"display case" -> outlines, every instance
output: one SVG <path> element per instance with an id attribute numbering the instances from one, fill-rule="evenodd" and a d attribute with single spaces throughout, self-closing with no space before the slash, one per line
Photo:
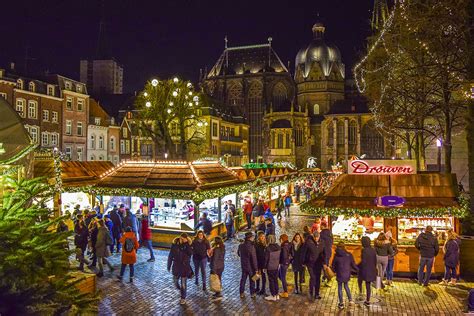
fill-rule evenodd
<path id="1" fill-rule="evenodd" d="M 419 234 L 428 226 L 432 226 L 435 234 L 440 239 L 445 239 L 447 231 L 454 228 L 454 217 L 429 217 L 414 217 L 412 218 L 398 218 L 398 237 L 399 241 L 404 242 L 414 242 Z"/>
<path id="2" fill-rule="evenodd" d="M 272 187 L 271 190 L 271 200 L 276 200 L 278 198 L 280 190 L 279 191 L 279 186 L 275 186 L 277 187 Z"/>
<path id="3" fill-rule="evenodd" d="M 218 205 L 218 200 L 216 197 L 215 199 L 211 199 L 205 200 L 199 205 L 199 215 L 200 217 L 202 213 L 207 213 L 208 217 L 213 223 L 217 223 L 218 221 L 219 212 Z"/>
<path id="4" fill-rule="evenodd" d="M 335 239 L 348 240 L 359 240 L 363 236 L 368 236 L 372 241 L 378 236 L 380 232 L 383 232 L 384 226 L 383 217 L 373 217 L 375 216 L 365 217 L 357 216 L 351 217 L 347 217 L 343 215 L 339 215 L 337 218 L 333 218 L 332 223 L 332 232 Z"/>
<path id="5" fill-rule="evenodd" d="M 184 225 L 187 230 L 194 230 L 194 223 L 195 209 L 194 204 L 191 200 L 159 199 L 155 198 L 150 204 L 151 210 L 150 215 L 152 227 L 160 227 L 176 229 L 182 229 Z"/>

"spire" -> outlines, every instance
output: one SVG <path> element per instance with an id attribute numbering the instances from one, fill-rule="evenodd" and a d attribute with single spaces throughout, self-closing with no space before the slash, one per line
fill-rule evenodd
<path id="1" fill-rule="evenodd" d="M 374 8 L 373 8 L 371 24 L 373 30 L 380 30 L 383 26 L 388 16 L 388 7 L 387 0 L 374 0 Z"/>
<path id="2" fill-rule="evenodd" d="M 272 37 L 268 37 L 269 48 L 268 55 L 268 67 L 272 66 L 271 65 L 271 52 L 272 50 L 271 45 L 272 41 Z"/>
<path id="3" fill-rule="evenodd" d="M 225 51 L 226 65 L 226 69 L 228 66 L 228 41 L 227 34 L 224 39 L 225 43 Z"/>
<path id="4" fill-rule="evenodd" d="M 106 40 L 106 36 L 105 9 L 105 0 L 100 1 L 101 18 L 99 24 L 99 32 L 98 37 L 96 54 L 96 58 L 102 59 L 106 59 L 110 58 Z"/>

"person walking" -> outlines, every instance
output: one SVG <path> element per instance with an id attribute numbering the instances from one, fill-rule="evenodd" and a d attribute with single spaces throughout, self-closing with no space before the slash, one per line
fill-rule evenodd
<path id="1" fill-rule="evenodd" d="M 255 245 L 257 260 L 258 273 L 260 274 L 260 278 L 256 282 L 256 291 L 258 295 L 266 296 L 266 273 L 262 272 L 265 270 L 265 250 L 267 246 L 265 233 L 261 231 L 257 232 L 257 237 Z"/>
<path id="2" fill-rule="evenodd" d="M 281 281 L 282 285 L 283 291 L 280 296 L 284 298 L 289 298 L 287 281 L 286 279 L 288 268 L 291 262 L 292 245 L 290 243 L 288 239 L 288 235 L 282 234 L 280 237 L 280 241 L 281 253 L 280 258 L 279 277 Z"/>
<path id="3" fill-rule="evenodd" d="M 320 235 L 317 231 L 312 234 L 314 235 L 309 235 L 305 241 L 304 245 L 304 262 L 307 267 L 308 271 L 310 275 L 309 288 L 309 292 L 310 300 L 317 300 L 321 299 L 320 292 L 321 273 L 324 266 L 325 268 L 325 248 L 324 244 L 320 239 Z"/>
<path id="4" fill-rule="evenodd" d="M 105 222 L 105 227 L 107 227 L 109 234 L 112 240 L 112 243 L 108 246 L 110 250 L 111 255 L 112 254 L 114 249 L 114 242 L 113 227 L 113 223 L 110 218 L 110 214 L 108 214 L 103 217 L 103 218 Z"/>
<path id="5" fill-rule="evenodd" d="M 113 224 L 113 234 L 114 244 L 116 247 L 116 253 L 120 253 L 121 247 L 120 238 L 121 240 L 122 230 L 122 218 L 120 214 L 119 215 L 119 210 L 118 210 L 115 205 L 114 207 L 110 212 L 110 218 Z"/>
<path id="6" fill-rule="evenodd" d="M 285 213 L 285 217 L 289 217 L 290 215 L 290 209 L 292 201 L 292 199 L 291 195 L 287 192 L 284 199 Z"/>
<path id="7" fill-rule="evenodd" d="M 278 195 L 278 197 L 276 203 L 275 203 L 277 211 L 277 220 L 281 220 L 282 218 L 282 217 L 281 213 L 284 207 L 284 204 L 282 196 Z"/>
<path id="8" fill-rule="evenodd" d="M 88 266 L 89 268 L 96 267 L 97 263 L 96 246 L 98 230 L 98 226 L 97 221 L 94 217 L 89 223 L 88 227 L 89 233 L 89 247 L 91 255 L 90 259 L 92 260 L 91 264 Z"/>
<path id="9" fill-rule="evenodd" d="M 191 268 L 190 261 L 193 251 L 191 245 L 192 242 L 186 233 L 182 233 L 180 236 L 175 238 L 172 244 L 168 257 L 167 266 L 167 270 L 172 272 L 174 282 L 176 287 L 180 292 L 180 304 L 182 305 L 186 304 L 187 286 L 187 279 L 191 277 L 193 272 Z"/>
<path id="10" fill-rule="evenodd" d="M 240 290 L 240 297 L 244 298 L 245 294 L 244 294 L 246 282 L 247 279 L 249 279 L 249 283 L 251 297 L 256 298 L 255 283 L 252 278 L 258 270 L 257 260 L 255 247 L 253 242 L 254 236 L 252 232 L 246 232 L 245 235 L 245 241 L 239 245 L 238 250 L 238 256 L 240 257 L 242 274 L 241 276 L 240 285 L 239 292 Z"/>
<path id="11" fill-rule="evenodd" d="M 150 258 L 146 261 L 149 262 L 154 262 L 155 260 L 152 243 L 152 234 L 151 230 L 149 226 L 149 220 L 147 215 L 143 215 L 141 220 L 140 231 L 140 241 L 143 246 L 147 247 L 150 253 Z"/>
<path id="12" fill-rule="evenodd" d="M 226 228 L 227 235 L 227 239 L 230 240 L 232 237 L 233 239 L 234 231 L 234 213 L 230 207 L 228 207 L 225 214 L 224 221 Z"/>
<path id="13" fill-rule="evenodd" d="M 338 306 L 339 310 L 344 308 L 342 287 L 344 287 L 349 303 L 349 305 L 354 305 L 348 283 L 350 279 L 351 274 L 351 270 L 358 271 L 358 267 L 355 263 L 353 255 L 346 251 L 345 245 L 343 242 L 339 242 L 336 249 L 335 256 L 332 263 L 332 268 L 336 275 L 336 279 L 338 284 L 338 297 L 339 301 Z"/>
<path id="14" fill-rule="evenodd" d="M 121 237 L 119 242 L 122 244 L 123 248 L 121 259 L 121 267 L 120 274 L 118 277 L 119 280 L 122 280 L 125 270 L 126 266 L 128 265 L 130 269 L 130 275 L 129 282 L 133 284 L 134 270 L 134 265 L 136 262 L 137 257 L 136 256 L 136 252 L 139 247 L 138 241 L 135 234 L 130 226 L 125 227 L 125 232 Z"/>
<path id="15" fill-rule="evenodd" d="M 291 248 L 291 260 L 292 268 L 294 276 L 294 282 L 295 286 L 294 293 L 297 294 L 303 294 L 302 287 L 302 283 L 304 283 L 304 265 L 303 248 L 304 244 L 302 236 L 298 233 L 296 233 L 293 238 Z"/>
<path id="16" fill-rule="evenodd" d="M 264 214 L 264 218 L 267 219 L 271 219 L 273 225 L 275 225 L 275 221 L 274 216 L 270 208 L 268 207 L 265 212 Z"/>
<path id="17" fill-rule="evenodd" d="M 244 205 L 244 207 L 243 209 L 247 223 L 247 229 L 251 230 L 252 221 L 252 217 L 253 209 L 251 201 L 247 199 Z"/>
<path id="18" fill-rule="evenodd" d="M 86 260 L 84 255 L 88 245 L 88 241 L 89 233 L 87 228 L 83 220 L 79 219 L 76 224 L 74 230 L 75 234 L 74 238 L 74 242 L 76 247 L 76 256 L 79 260 L 80 264 L 78 268 L 80 271 L 84 271 L 84 263 L 89 264 L 88 260 Z"/>
<path id="19" fill-rule="evenodd" d="M 375 249 L 371 247 L 371 242 L 369 237 L 363 236 L 361 239 L 362 250 L 361 253 L 361 261 L 358 266 L 359 270 L 358 277 L 358 283 L 359 293 L 362 295 L 363 292 L 362 287 L 363 282 L 365 282 L 366 294 L 366 298 L 363 305 L 370 306 L 371 288 L 371 283 L 376 281 L 377 271 L 377 257 Z"/>
<path id="20" fill-rule="evenodd" d="M 267 236 L 271 235 L 275 235 L 275 225 L 273 223 L 271 218 L 266 218 L 265 221 L 266 228 L 265 229 L 265 235 Z"/>
<path id="21" fill-rule="evenodd" d="M 398 253 L 397 241 L 394 238 L 390 237 L 388 238 L 392 248 L 392 253 L 388 258 L 387 270 L 386 271 L 387 283 L 386 285 L 394 287 L 393 286 L 393 271 L 394 267 L 395 257 Z"/>
<path id="22" fill-rule="evenodd" d="M 438 241 L 433 234 L 433 229 L 431 226 L 427 226 L 424 232 L 421 233 L 417 238 L 415 242 L 415 247 L 419 250 L 420 254 L 420 262 L 418 272 L 418 284 L 425 286 L 429 286 L 429 282 L 431 275 L 434 259 L 439 252 L 439 246 Z M 423 272 L 426 266 L 426 273 Z"/>
<path id="23" fill-rule="evenodd" d="M 208 214 L 204 212 L 203 212 L 198 224 L 196 227 L 196 229 L 202 229 L 202 230 L 206 235 L 210 235 L 212 231 L 212 221 L 208 218 Z"/>
<path id="24" fill-rule="evenodd" d="M 207 255 L 210 248 L 210 244 L 202 230 L 199 230 L 196 235 L 192 243 L 193 255 L 192 259 L 194 264 L 195 271 L 195 283 L 197 287 L 199 284 L 199 270 L 201 270 L 202 283 L 202 287 L 203 291 L 207 291 L 206 284 L 206 266 L 208 259 Z"/>
<path id="25" fill-rule="evenodd" d="M 329 262 L 332 256 L 333 238 L 332 232 L 331 231 L 328 227 L 328 225 L 326 221 L 322 221 L 320 225 L 321 230 L 320 233 L 320 238 L 323 242 L 325 247 L 325 259 L 324 264 L 329 267 Z M 329 287 L 329 278 L 326 274 L 326 270 L 324 270 L 323 280 L 324 282 L 324 286 Z"/>
<path id="26" fill-rule="evenodd" d="M 459 263 L 459 250 L 458 237 L 456 233 L 452 231 L 448 231 L 447 240 L 443 247 L 444 257 L 443 256 L 445 267 L 445 272 L 443 280 L 439 283 L 442 285 L 456 285 L 457 275 L 456 268 Z"/>
<path id="27" fill-rule="evenodd" d="M 210 273 L 217 275 L 221 283 L 222 288 L 222 274 L 224 270 L 225 248 L 225 246 L 221 237 L 215 237 L 213 242 L 212 247 L 209 252 L 210 262 Z M 223 299 L 221 292 L 217 292 L 211 297 L 215 300 Z"/>
<path id="28" fill-rule="evenodd" d="M 278 294 L 279 290 L 278 281 L 278 273 L 279 269 L 281 252 L 281 248 L 276 242 L 275 235 L 267 235 L 267 242 L 268 246 L 265 250 L 265 269 L 268 276 L 270 292 L 270 295 L 265 297 L 265 300 L 272 301 L 276 301 L 280 299 Z"/>
<path id="29" fill-rule="evenodd" d="M 299 183 L 297 183 L 295 184 L 295 188 L 296 202 L 299 203 L 300 201 L 301 189 L 302 189 Z"/>
<path id="30" fill-rule="evenodd" d="M 113 244 L 113 241 L 103 219 L 98 221 L 98 227 L 97 238 L 95 246 L 95 255 L 96 253 L 99 268 L 99 272 L 97 274 L 98 277 L 102 277 L 104 274 L 104 262 L 108 266 L 111 272 L 115 271 L 111 263 L 107 259 L 111 254 L 109 246 Z"/>
<path id="31" fill-rule="evenodd" d="M 384 276 L 387 269 L 389 257 L 393 255 L 393 250 L 390 241 L 386 238 L 385 233 L 381 232 L 378 236 L 374 243 L 375 247 L 377 263 L 377 275 L 380 279 L 380 284 L 383 290 L 385 289 L 384 280 Z"/>

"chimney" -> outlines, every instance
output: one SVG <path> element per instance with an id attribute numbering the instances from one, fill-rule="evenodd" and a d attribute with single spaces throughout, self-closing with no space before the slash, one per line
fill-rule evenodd
<path id="1" fill-rule="evenodd" d="M 10 64 L 10 70 L 14 71 L 15 69 L 15 64 L 16 63 L 12 62 Z"/>

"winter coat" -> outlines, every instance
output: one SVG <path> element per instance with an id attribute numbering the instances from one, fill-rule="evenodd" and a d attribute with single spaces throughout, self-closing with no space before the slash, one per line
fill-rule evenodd
<path id="1" fill-rule="evenodd" d="M 262 244 L 257 242 L 255 245 L 257 260 L 257 265 L 259 270 L 265 269 L 265 252 L 266 246 Z"/>
<path id="2" fill-rule="evenodd" d="M 340 248 L 337 248 L 335 254 L 332 264 L 333 271 L 336 273 L 336 278 L 338 282 L 349 282 L 352 270 L 358 271 L 358 268 L 351 253 L 348 252 Z"/>
<path id="3" fill-rule="evenodd" d="M 378 256 L 389 256 L 393 255 L 393 248 L 389 240 L 386 240 L 382 242 L 380 242 L 376 240 L 375 243 L 374 241 L 376 254 Z"/>
<path id="4" fill-rule="evenodd" d="M 270 244 L 265 250 L 265 268 L 270 271 L 278 270 L 280 261 L 281 252 L 281 248 L 279 245 L 275 244 Z"/>
<path id="5" fill-rule="evenodd" d="M 88 242 L 89 232 L 86 226 L 83 226 L 82 228 L 77 224 L 75 227 L 74 232 L 75 230 L 75 236 L 74 240 L 75 244 L 76 247 L 83 248 L 87 247 Z"/>
<path id="6" fill-rule="evenodd" d="M 211 234 L 212 230 L 212 221 L 207 218 L 201 218 L 196 228 L 197 229 L 198 229 L 202 228 L 203 232 L 207 235 Z"/>
<path id="7" fill-rule="evenodd" d="M 265 219 L 270 218 L 272 221 L 273 226 L 275 223 L 274 216 L 270 209 L 268 208 L 264 214 L 264 217 Z"/>
<path id="8" fill-rule="evenodd" d="M 266 230 L 266 226 L 265 222 L 263 222 L 259 223 L 256 227 L 256 232 L 260 231 L 265 232 Z"/>
<path id="9" fill-rule="evenodd" d="M 167 265 L 168 270 L 172 269 L 172 274 L 177 277 L 189 277 L 192 275 L 192 271 L 190 263 L 190 260 L 192 253 L 191 241 L 188 237 L 188 243 L 181 243 L 179 237 L 174 239 L 174 240 L 169 253 Z"/>
<path id="10" fill-rule="evenodd" d="M 243 209 L 245 214 L 252 214 L 253 209 L 252 204 L 248 202 L 248 203 L 245 204 Z"/>
<path id="11" fill-rule="evenodd" d="M 304 266 L 303 267 L 304 261 L 303 252 L 304 244 L 300 244 L 298 248 L 296 250 L 295 244 L 291 242 L 291 247 L 292 267 L 293 271 L 297 272 L 303 270 Z"/>
<path id="12" fill-rule="evenodd" d="M 253 209 L 254 215 L 255 217 L 259 217 L 265 214 L 265 209 L 263 205 L 257 204 L 256 204 Z"/>
<path id="13" fill-rule="evenodd" d="M 280 260 L 280 264 L 288 266 L 291 262 L 291 252 L 292 244 L 288 241 L 286 241 L 281 244 L 281 251 Z"/>
<path id="14" fill-rule="evenodd" d="M 223 271 L 224 269 L 225 247 L 223 244 L 222 246 L 218 246 L 213 248 L 212 253 L 212 255 L 210 259 L 210 266 L 211 272 Z"/>
<path id="15" fill-rule="evenodd" d="M 241 268 L 243 272 L 245 272 L 249 273 L 253 275 L 258 269 L 256 253 L 256 250 L 254 245 L 252 241 L 248 240 L 246 240 L 246 241 L 240 244 L 238 248 L 238 254 L 240 258 L 241 262 Z"/>
<path id="16" fill-rule="evenodd" d="M 272 223 L 270 223 L 266 225 L 265 234 L 266 236 L 271 235 L 275 235 L 275 225 Z"/>
<path id="17" fill-rule="evenodd" d="M 359 270 L 359 274 L 358 277 L 364 281 L 371 282 L 375 282 L 377 273 L 376 268 L 377 262 L 375 249 L 371 247 L 370 243 L 370 239 L 366 240 L 362 239 L 362 246 L 363 248 L 361 252 L 361 261 L 358 266 Z"/>
<path id="18" fill-rule="evenodd" d="M 148 218 L 145 215 L 142 219 L 141 224 L 141 230 L 140 239 L 145 241 L 147 240 L 151 240 L 152 238 L 152 234 L 151 230 L 149 226 Z"/>
<path id="19" fill-rule="evenodd" d="M 122 245 L 122 249 L 121 262 L 123 264 L 135 264 L 137 259 L 136 255 L 136 251 L 139 247 L 138 241 L 134 232 L 125 232 L 122 236 L 119 241 Z M 131 252 L 127 252 L 125 249 L 125 243 L 126 239 L 130 239 L 128 238 L 132 239 L 134 246 L 133 250 Z"/>
<path id="20" fill-rule="evenodd" d="M 210 244 L 208 240 L 195 238 L 192 243 L 193 255 L 193 260 L 199 260 L 206 259 L 207 257 L 207 252 L 210 248 Z"/>
<path id="21" fill-rule="evenodd" d="M 333 240 L 333 236 L 331 230 L 326 228 L 327 229 L 322 229 L 320 233 L 320 241 L 321 239 L 324 243 L 325 247 L 326 263 L 328 263 L 330 259 L 332 254 Z"/>
<path id="22" fill-rule="evenodd" d="M 445 266 L 452 268 L 456 268 L 459 263 L 459 245 L 457 241 L 453 239 L 449 239 L 446 243 L 444 247 L 445 251 L 444 258 Z"/>
<path id="23" fill-rule="evenodd" d="M 286 196 L 284 199 L 284 205 L 287 207 L 291 205 L 292 201 L 292 200 L 291 196 Z"/>
<path id="24" fill-rule="evenodd" d="M 97 235 L 97 239 L 95 247 L 96 256 L 99 257 L 107 257 L 110 255 L 110 251 L 108 247 L 107 243 L 112 244 L 113 242 L 109 232 L 107 228 L 105 226 L 99 228 L 98 231 Z"/>
<path id="25" fill-rule="evenodd" d="M 417 238 L 415 242 L 415 247 L 419 250 L 420 254 L 421 257 L 426 258 L 434 258 L 439 252 L 439 246 L 438 241 L 434 235 L 432 233 L 422 232 Z"/>
<path id="26" fill-rule="evenodd" d="M 126 228 L 127 227 L 131 227 L 133 232 L 138 232 L 138 225 L 137 220 L 135 214 L 131 213 L 130 213 L 126 215 L 123 222 L 123 226 Z"/>
<path id="27" fill-rule="evenodd" d="M 325 245 L 323 241 L 316 242 L 312 236 L 308 236 L 304 244 L 303 255 L 304 264 L 308 266 L 312 266 L 317 262 L 321 262 L 321 263 L 325 262 L 325 256 L 326 258 L 325 249 Z"/>
<path id="28" fill-rule="evenodd" d="M 108 229 L 109 233 L 111 236 L 112 238 L 113 236 L 113 228 L 114 226 L 112 221 L 110 219 L 109 221 L 105 221 L 105 224 Z"/>
<path id="29" fill-rule="evenodd" d="M 99 228 L 95 227 L 90 230 L 90 241 L 93 248 L 95 248 L 97 239 L 98 229 Z"/>
<path id="30" fill-rule="evenodd" d="M 119 214 L 117 209 L 113 209 L 110 213 L 110 218 L 113 223 L 113 234 L 114 236 L 118 236 L 121 233 L 122 229 L 122 219 L 120 215 Z"/>

